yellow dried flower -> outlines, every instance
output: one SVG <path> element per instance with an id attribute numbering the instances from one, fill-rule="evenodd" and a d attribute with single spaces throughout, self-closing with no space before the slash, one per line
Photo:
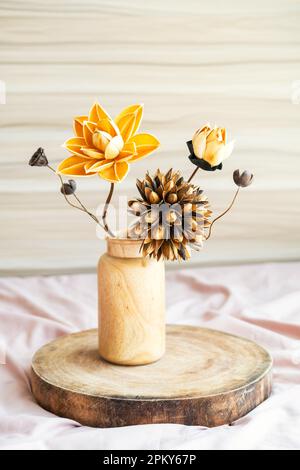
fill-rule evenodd
<path id="1" fill-rule="evenodd" d="M 188 147 L 191 152 L 190 159 L 195 165 L 200 167 L 205 170 L 212 171 L 222 168 L 222 162 L 231 155 L 234 145 L 234 141 L 227 142 L 227 133 L 225 128 L 216 127 L 212 128 L 209 124 L 207 124 L 196 131 L 191 141 L 187 142 Z"/>
<path id="2" fill-rule="evenodd" d="M 73 176 L 89 176 L 97 174 L 102 178 L 113 183 L 121 181 L 125 178 L 129 170 L 129 165 L 134 162 L 143 158 L 158 148 L 159 142 L 152 134 L 137 134 L 138 129 L 143 115 L 143 105 L 139 104 L 132 105 L 122 110 L 114 120 L 108 114 L 100 104 L 96 102 L 91 108 L 88 116 L 79 116 L 74 118 L 74 127 L 75 137 L 68 139 L 63 146 L 73 154 L 61 162 L 57 169 L 57 173 Z"/>

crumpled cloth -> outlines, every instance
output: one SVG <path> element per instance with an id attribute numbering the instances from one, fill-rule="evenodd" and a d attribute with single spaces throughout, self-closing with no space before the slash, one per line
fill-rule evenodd
<path id="1" fill-rule="evenodd" d="M 275 263 L 227 267 L 185 268 L 167 273 L 167 323 L 198 325 L 221 330 L 246 337 L 259 343 L 270 352 L 274 360 L 274 383 L 271 397 L 246 416 L 237 421 L 232 425 L 209 429 L 204 427 L 163 424 L 104 429 L 89 428 L 71 420 L 57 417 L 38 406 L 31 394 L 29 376 L 31 359 L 35 351 L 44 344 L 64 334 L 95 327 L 97 323 L 97 292 L 95 275 L 69 275 L 49 277 L 9 278 L 0 278 L 0 449 L 145 449 L 149 450 L 172 449 L 300 449 L 300 262 L 288 263 Z"/>

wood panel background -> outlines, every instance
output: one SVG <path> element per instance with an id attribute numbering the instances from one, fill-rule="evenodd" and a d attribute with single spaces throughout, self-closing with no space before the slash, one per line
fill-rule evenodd
<path id="1" fill-rule="evenodd" d="M 67 154 L 60 144 L 71 134 L 72 116 L 85 113 L 96 97 L 113 115 L 126 105 L 136 102 L 145 102 L 144 130 L 150 130 L 162 140 L 159 152 L 132 166 L 130 174 L 115 195 L 135 195 L 134 180 L 147 169 L 181 168 L 187 177 L 192 170 L 185 144 L 196 128 L 206 121 L 226 126 L 236 141 L 235 153 L 226 163 L 224 171 L 212 174 L 202 172 L 196 177 L 208 194 L 216 213 L 226 206 L 233 193 L 232 172 L 236 167 L 252 169 L 256 176 L 253 186 L 243 192 L 233 212 L 215 227 L 214 237 L 207 244 L 203 252 L 193 257 L 193 263 L 219 263 L 292 259 L 300 258 L 300 141 L 299 136 L 300 104 L 300 3 L 295 0 L 253 0 L 249 2 L 237 1 L 171 0 L 144 2 L 136 0 L 51 0 L 0 0 L 0 79 L 6 84 L 6 104 L 0 104 L 1 133 L 0 160 L 0 268 L 1 274 L 15 274 L 88 271 L 94 269 L 97 258 L 103 249 L 103 242 L 96 237 L 94 225 L 82 214 L 66 206 L 58 190 L 57 181 L 47 170 L 27 167 L 27 160 L 38 146 L 43 146 L 54 165 Z M 92 208 L 104 201 L 107 184 L 96 177 L 78 180 L 81 197 Z"/>

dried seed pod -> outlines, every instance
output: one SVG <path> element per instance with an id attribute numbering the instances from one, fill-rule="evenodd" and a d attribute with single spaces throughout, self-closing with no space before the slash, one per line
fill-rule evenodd
<path id="1" fill-rule="evenodd" d="M 36 151 L 32 156 L 29 161 L 29 165 L 32 166 L 47 166 L 48 164 L 48 160 L 45 154 L 44 149 L 40 147 Z"/>
<path id="2" fill-rule="evenodd" d="M 188 203 L 184 205 L 183 210 L 184 214 L 186 214 L 191 213 L 191 212 L 193 209 L 193 205 L 190 203 Z"/>
<path id="3" fill-rule="evenodd" d="M 176 193 L 171 193 L 167 195 L 166 200 L 169 204 L 175 204 L 177 202 L 178 198 Z"/>
<path id="4" fill-rule="evenodd" d="M 138 215 L 142 214 L 145 210 L 145 206 L 140 201 L 132 200 L 134 201 L 129 201 L 128 204 L 131 211 L 136 215 Z"/>
<path id="5" fill-rule="evenodd" d="M 165 236 L 165 228 L 163 226 L 159 225 L 157 227 L 153 228 L 152 232 L 152 236 L 154 240 L 163 240 Z"/>
<path id="6" fill-rule="evenodd" d="M 76 189 L 76 182 L 73 180 L 68 180 L 68 182 L 63 184 L 61 187 L 61 193 L 67 195 L 71 195 L 75 193 Z"/>
<path id="7" fill-rule="evenodd" d="M 149 195 L 149 202 L 152 204 L 156 204 L 160 201 L 160 197 L 159 196 L 155 191 L 151 191 L 151 193 Z"/>
<path id="8" fill-rule="evenodd" d="M 239 169 L 236 169 L 233 173 L 233 179 L 236 185 L 242 187 L 246 187 L 248 186 L 252 183 L 253 179 L 253 175 L 250 171 L 246 170 L 241 173 Z"/>
<path id="9" fill-rule="evenodd" d="M 146 223 L 150 224 L 154 223 L 157 219 L 158 217 L 158 213 L 156 211 L 152 210 L 151 210 L 144 215 L 144 219 Z"/>
<path id="10" fill-rule="evenodd" d="M 164 190 L 166 193 L 171 191 L 175 186 L 175 185 L 174 181 L 170 180 L 171 181 L 167 181 L 169 182 L 165 185 Z"/>
<path id="11" fill-rule="evenodd" d="M 169 211 L 166 215 L 166 217 L 165 218 L 168 223 L 171 224 L 175 223 L 176 219 L 177 221 L 177 216 L 175 211 Z"/>

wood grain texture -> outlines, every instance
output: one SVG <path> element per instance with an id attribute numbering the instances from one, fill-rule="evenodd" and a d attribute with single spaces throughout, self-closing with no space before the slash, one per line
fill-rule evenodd
<path id="1" fill-rule="evenodd" d="M 151 363 L 161 358 L 165 351 L 165 269 L 164 262 L 150 259 L 145 259 L 140 256 L 139 249 L 142 241 L 126 240 L 108 240 L 109 254 L 102 255 L 98 264 L 99 334 L 99 352 L 101 357 L 113 363 L 127 365 L 139 365 Z"/>
<path id="2" fill-rule="evenodd" d="M 117 189 L 116 195 L 135 196 L 134 179 L 144 174 L 145 170 L 181 168 L 186 177 L 191 173 L 185 142 L 199 125 L 207 120 L 226 126 L 236 141 L 236 149 L 221 173 L 215 174 L 200 173 L 196 180 L 207 192 L 216 214 L 226 206 L 233 193 L 231 174 L 236 167 L 249 168 L 256 174 L 253 186 L 242 192 L 234 212 L 217 225 L 213 237 L 202 252 L 193 256 L 192 263 L 214 263 L 287 259 L 298 259 L 300 255 L 300 227 L 299 136 L 300 110 L 297 83 L 300 79 L 299 53 L 300 49 L 300 5 L 293 0 L 256 0 L 249 3 L 232 0 L 224 2 L 197 0 L 175 0 L 140 2 L 136 0 L 38 1 L 0 0 L 0 79 L 6 83 L 6 105 L 0 105 L 1 135 L 0 168 L 0 270 L 2 274 L 15 273 L 83 271 L 94 269 L 99 255 L 104 249 L 104 241 L 96 238 L 94 225 L 82 214 L 65 206 L 53 176 L 45 170 L 26 167 L 27 160 L 37 147 L 42 144 L 54 165 L 67 155 L 60 145 L 71 135 L 71 123 L 73 115 L 85 113 L 96 97 L 114 115 L 130 102 L 145 102 L 145 114 L 141 128 L 158 136 L 162 144 L 158 153 L 132 166 L 126 181 Z M 104 202 L 107 184 L 97 178 L 78 181 L 81 197 L 92 208 Z"/>
<path id="3" fill-rule="evenodd" d="M 33 394 L 41 406 L 58 415 L 74 419 L 85 425 L 106 427 L 153 423 L 175 423 L 193 425 L 216 426 L 231 423 L 257 406 L 268 397 L 271 391 L 271 373 L 272 361 L 268 353 L 255 343 L 246 339 L 203 328 L 178 325 L 167 325 L 167 353 L 160 361 L 149 365 L 132 367 L 113 365 L 100 359 L 97 350 L 97 330 L 90 330 L 62 337 L 41 348 L 33 358 L 31 379 Z"/>

